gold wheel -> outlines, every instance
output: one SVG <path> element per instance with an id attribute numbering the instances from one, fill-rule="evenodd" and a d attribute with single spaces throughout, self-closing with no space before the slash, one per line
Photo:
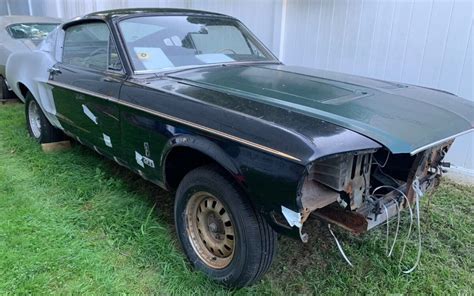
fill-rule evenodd
<path id="1" fill-rule="evenodd" d="M 232 220 L 229 213 L 218 199 L 208 192 L 197 192 L 192 195 L 186 207 L 187 231 L 192 246 L 198 256 L 210 267 L 216 269 L 221 269 L 227 267 L 232 260 L 234 254 L 235 244 L 235 234 Z"/>

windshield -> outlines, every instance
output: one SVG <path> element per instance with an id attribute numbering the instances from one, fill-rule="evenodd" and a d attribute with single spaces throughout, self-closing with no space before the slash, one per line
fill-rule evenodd
<path id="1" fill-rule="evenodd" d="M 56 28 L 60 24 L 52 23 L 21 23 L 19 24 L 13 24 L 8 27 L 9 34 L 15 39 L 42 39 L 46 37 L 50 32 Z"/>
<path id="2" fill-rule="evenodd" d="M 128 52 L 134 68 L 135 72 L 154 71 L 178 67 L 222 63 L 244 62 L 253 61 L 257 62 L 268 61 L 277 62 L 273 55 L 238 22 L 228 18 L 193 16 L 146 16 L 127 19 L 120 22 L 119 27 Z"/>

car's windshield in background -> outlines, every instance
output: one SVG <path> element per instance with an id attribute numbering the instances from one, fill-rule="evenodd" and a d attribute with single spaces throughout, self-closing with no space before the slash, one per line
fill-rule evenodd
<path id="1" fill-rule="evenodd" d="M 119 27 L 135 71 L 156 71 L 178 67 L 221 63 L 246 62 L 278 61 L 238 22 L 229 18 L 193 16 L 149 16 L 145 17 L 138 17 L 124 20 L 119 23 Z"/>
<path id="2" fill-rule="evenodd" d="M 60 24 L 54 23 L 21 23 L 19 24 L 13 24 L 8 27 L 8 31 L 12 38 L 19 39 L 44 39 L 50 32 L 56 28 Z"/>

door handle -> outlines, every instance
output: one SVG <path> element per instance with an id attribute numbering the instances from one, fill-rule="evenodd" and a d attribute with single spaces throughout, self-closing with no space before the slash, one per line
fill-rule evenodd
<path id="1" fill-rule="evenodd" d="M 61 72 L 61 70 L 60 69 L 53 66 L 54 67 L 52 67 L 49 69 L 48 70 L 49 73 L 53 75 L 56 74 L 60 74 Z"/>

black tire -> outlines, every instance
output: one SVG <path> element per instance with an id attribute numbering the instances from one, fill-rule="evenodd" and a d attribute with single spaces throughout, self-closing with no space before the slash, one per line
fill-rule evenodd
<path id="1" fill-rule="evenodd" d="M 5 79 L 4 77 L 0 76 L 0 100 L 11 99 L 17 98 L 16 97 L 16 96 L 12 91 L 8 90 L 8 88 L 6 84 Z"/>
<path id="2" fill-rule="evenodd" d="M 35 139 L 39 143 L 47 143 L 56 142 L 64 140 L 64 135 L 62 131 L 52 126 L 48 120 L 45 116 L 39 105 L 30 92 L 28 92 L 25 98 L 25 107 L 26 123 L 28 131 L 31 137 Z M 36 119 L 31 121 L 30 115 L 32 114 L 36 114 Z M 36 113 L 29 112 L 35 108 L 36 108 Z M 33 126 L 36 122 L 37 127 Z"/>
<path id="3" fill-rule="evenodd" d="M 230 178 L 216 166 L 211 165 L 198 168 L 188 173 L 181 182 L 176 193 L 175 208 L 175 224 L 180 242 L 191 264 L 198 270 L 202 271 L 210 278 L 229 287 L 237 288 L 249 285 L 259 280 L 270 267 L 277 250 L 277 235 L 262 216 L 256 211 L 247 198 Z M 195 249 L 196 243 L 189 233 L 192 227 L 187 209 L 188 205 L 196 194 L 209 193 L 221 203 L 229 214 L 232 223 L 233 233 L 235 233 L 233 254 L 227 266 L 217 268 L 207 263 Z M 202 238 L 200 230 L 197 234 Z M 195 212 L 202 213 L 201 209 Z"/>

